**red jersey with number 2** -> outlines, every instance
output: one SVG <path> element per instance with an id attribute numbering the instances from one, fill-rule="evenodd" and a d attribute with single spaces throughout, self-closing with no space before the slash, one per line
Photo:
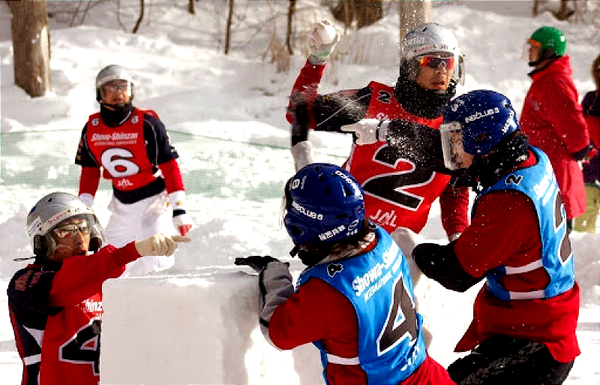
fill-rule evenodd
<path id="1" fill-rule="evenodd" d="M 345 167 L 361 184 L 365 192 L 365 205 L 368 209 L 368 217 L 389 232 L 393 231 L 399 226 L 408 228 L 418 233 L 426 224 L 431 205 L 442 193 L 452 177 L 416 166 L 412 161 L 398 157 L 393 149 L 385 142 L 379 141 L 369 145 L 353 146 Z M 369 86 L 373 91 L 365 118 L 375 118 L 381 120 L 401 119 L 437 128 L 442 122 L 442 117 L 435 119 L 427 119 L 408 113 L 396 100 L 393 87 L 372 81 Z"/>

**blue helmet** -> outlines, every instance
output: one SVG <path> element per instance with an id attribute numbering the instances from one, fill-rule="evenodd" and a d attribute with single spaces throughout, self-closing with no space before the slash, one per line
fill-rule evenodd
<path id="1" fill-rule="evenodd" d="M 363 225 L 365 211 L 364 206 L 364 194 L 360 185 L 353 176 L 344 169 L 333 164 L 321 163 L 314 163 L 306 166 L 298 171 L 287 183 L 285 189 L 285 206 L 284 223 L 287 231 L 293 241 L 297 245 L 309 245 L 324 242 L 336 242 L 357 234 Z"/>
<path id="2" fill-rule="evenodd" d="M 455 98 L 444 112 L 444 124 L 459 123 L 462 130 L 464 151 L 474 156 L 480 156 L 488 154 L 502 139 L 519 129 L 516 113 L 507 97 L 497 92 L 489 90 L 475 90 Z"/>

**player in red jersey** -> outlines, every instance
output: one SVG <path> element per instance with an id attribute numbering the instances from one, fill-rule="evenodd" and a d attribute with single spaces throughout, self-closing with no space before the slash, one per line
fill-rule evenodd
<path id="1" fill-rule="evenodd" d="M 92 206 L 101 176 L 112 181 L 113 197 L 109 205 L 111 216 L 106 228 L 106 235 L 110 244 L 120 247 L 131 241 L 143 239 L 155 234 L 172 232 L 167 219 L 169 204 L 172 208 L 173 224 L 180 235 L 186 235 L 192 227 L 192 222 L 184 207 L 185 189 L 177 161 L 178 155 L 171 143 L 165 127 L 154 111 L 140 109 L 133 106 L 134 84 L 130 75 L 122 66 L 110 65 L 100 71 L 96 79 L 96 98 L 100 105 L 100 112 L 91 115 L 82 132 L 75 163 L 82 166 L 79 189 L 79 196 L 86 205 Z M 127 270 L 143 273 L 162 270 L 173 265 L 173 258 L 156 257 L 141 260 L 129 266 Z"/>
<path id="2" fill-rule="evenodd" d="M 378 121 L 400 119 L 405 121 L 407 134 L 412 134 L 411 125 L 419 124 L 437 128 L 442 121 L 442 112 L 454 95 L 457 84 L 463 76 L 463 65 L 461 52 L 456 39 L 450 30 L 436 23 L 424 24 L 409 32 L 402 41 L 401 49 L 400 74 L 395 87 L 373 82 L 361 89 L 346 90 L 326 95 L 318 95 L 317 90 L 329 56 L 339 39 L 339 34 L 330 42 L 323 41 L 324 31 L 333 28 L 328 20 L 316 24 L 308 38 L 308 45 L 311 53 L 293 87 L 287 117 L 292 126 L 292 152 L 297 170 L 305 165 L 314 161 L 312 146 L 308 139 L 308 128 L 342 133 L 346 131 L 353 132 L 362 119 L 374 119 Z M 391 233 L 398 227 L 406 227 L 418 233 L 425 226 L 432 203 L 440 197 L 443 226 L 449 238 L 455 239 L 468 224 L 468 190 L 463 187 L 454 187 L 450 185 L 451 176 L 438 173 L 435 166 L 426 163 L 426 159 L 417 159 L 399 154 L 383 140 L 360 146 L 354 145 L 344 166 L 361 184 L 366 194 L 365 201 L 368 218 Z M 417 147 L 423 138 L 412 138 L 413 146 Z"/>
<path id="3" fill-rule="evenodd" d="M 124 272 L 126 264 L 143 256 L 172 255 L 177 247 L 177 242 L 188 242 L 188 237 L 156 235 L 142 241 L 132 242 L 121 248 L 105 245 L 103 231 L 93 211 L 77 197 L 66 193 L 56 192 L 43 197 L 31 210 L 27 219 L 27 231 L 35 256 L 33 263 L 15 273 L 8 286 L 9 310 L 17 347 L 23 363 L 22 385 L 94 385 L 99 383 L 100 327 L 103 313 L 102 302 L 102 283 L 108 279 L 118 277 Z"/>
<path id="4" fill-rule="evenodd" d="M 562 384 L 580 353 L 576 333 L 579 308 L 579 287 L 574 278 L 574 263 L 567 227 L 567 217 L 555 175 L 547 154 L 528 144 L 527 137 L 521 133 L 516 114 L 507 97 L 493 91 L 477 90 L 460 96 L 453 101 L 444 115 L 444 124 L 440 128 L 443 154 L 447 167 L 465 170 L 476 182 L 478 195 L 473 206 L 471 223 L 457 240 L 446 245 L 423 243 L 414 248 L 412 255 L 423 273 L 449 289 L 462 292 L 482 280 L 486 280 L 475 301 L 472 323 L 456 347 L 456 352 L 471 351 L 468 355 L 447 367 L 452 379 L 460 384 Z"/>

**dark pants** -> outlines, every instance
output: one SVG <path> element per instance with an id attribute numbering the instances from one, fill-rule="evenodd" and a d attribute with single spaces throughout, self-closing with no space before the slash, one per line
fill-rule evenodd
<path id="1" fill-rule="evenodd" d="M 457 360 L 448 367 L 448 371 L 453 381 L 460 385 L 480 384 L 493 385 L 515 385 L 519 384 L 552 385 L 560 385 L 567 377 L 575 362 L 563 363 L 559 362 L 554 359 L 545 345 L 541 343 L 499 335 L 495 335 L 485 340 L 468 355 Z"/>

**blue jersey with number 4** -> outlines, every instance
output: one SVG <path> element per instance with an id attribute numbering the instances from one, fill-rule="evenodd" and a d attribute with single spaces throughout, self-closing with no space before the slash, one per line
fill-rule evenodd
<path id="1" fill-rule="evenodd" d="M 320 264 L 304 271 L 299 277 L 298 287 L 312 278 L 321 279 L 345 296 L 353 304 L 358 320 L 358 357 L 344 358 L 326 353 L 320 343 L 315 343 L 321 354 L 322 363 L 324 368 L 330 363 L 353 365 L 360 365 L 366 374 L 370 385 L 398 384 L 412 374 L 426 358 L 426 352 L 421 330 L 422 318 L 416 311 L 412 282 L 408 265 L 400 249 L 387 232 L 378 226 L 375 230 L 377 239 L 377 246 L 367 253 L 346 259 Z"/>

